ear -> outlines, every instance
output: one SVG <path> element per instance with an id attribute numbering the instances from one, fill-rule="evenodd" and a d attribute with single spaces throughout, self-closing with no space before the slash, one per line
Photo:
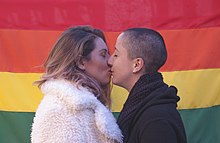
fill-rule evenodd
<path id="1" fill-rule="evenodd" d="M 136 73 L 142 70 L 144 66 L 144 62 L 142 58 L 137 58 L 135 59 L 134 60 L 133 69 L 133 73 Z"/>
<path id="2" fill-rule="evenodd" d="M 85 63 L 86 61 L 82 59 L 83 60 L 81 60 L 77 63 L 77 67 L 82 70 L 85 70 L 86 68 Z"/>

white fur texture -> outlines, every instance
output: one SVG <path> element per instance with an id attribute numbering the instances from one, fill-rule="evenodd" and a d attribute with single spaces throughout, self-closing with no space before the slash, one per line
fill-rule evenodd
<path id="1" fill-rule="evenodd" d="M 34 120 L 32 127 L 31 139 L 32 143 L 109 143 L 122 142 L 122 135 L 114 117 L 110 111 L 90 92 L 86 88 L 80 87 L 79 89 L 71 83 L 65 80 L 52 80 L 48 81 L 42 85 L 41 89 L 44 95 L 44 97 L 41 102 L 37 110 L 35 115 Z"/>

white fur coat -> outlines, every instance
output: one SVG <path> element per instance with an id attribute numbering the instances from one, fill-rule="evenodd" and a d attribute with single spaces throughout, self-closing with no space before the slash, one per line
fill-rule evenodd
<path id="1" fill-rule="evenodd" d="M 109 143 L 122 142 L 122 135 L 120 130 L 117 124 L 115 119 L 110 111 L 90 92 L 85 88 L 80 87 L 79 89 L 69 82 L 65 80 L 52 80 L 48 81 L 42 85 L 41 89 L 44 95 L 44 97 L 41 102 L 36 112 L 33 123 L 32 127 L 31 138 L 32 143 Z"/>

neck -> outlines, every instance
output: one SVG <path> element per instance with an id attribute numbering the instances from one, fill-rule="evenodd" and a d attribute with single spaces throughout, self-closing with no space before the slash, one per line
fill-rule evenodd
<path id="1" fill-rule="evenodd" d="M 130 80 L 130 82 L 128 82 L 126 87 L 124 88 L 129 92 L 130 92 L 134 86 L 135 84 L 139 79 L 142 75 L 133 75 L 133 76 Z"/>

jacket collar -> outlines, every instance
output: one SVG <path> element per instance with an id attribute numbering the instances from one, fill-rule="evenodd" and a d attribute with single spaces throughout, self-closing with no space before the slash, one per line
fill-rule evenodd
<path id="1" fill-rule="evenodd" d="M 95 96 L 95 95 L 85 88 L 80 86 L 78 87 L 69 81 L 61 79 L 52 80 L 48 81 L 41 86 L 41 89 L 45 96 L 50 95 L 54 96 L 65 103 L 72 110 L 84 110 L 89 108 L 93 110 L 94 110 L 95 116 L 95 121 L 97 126 L 99 130 L 109 138 L 121 142 L 122 135 L 114 117 L 109 109 L 102 104 Z"/>

